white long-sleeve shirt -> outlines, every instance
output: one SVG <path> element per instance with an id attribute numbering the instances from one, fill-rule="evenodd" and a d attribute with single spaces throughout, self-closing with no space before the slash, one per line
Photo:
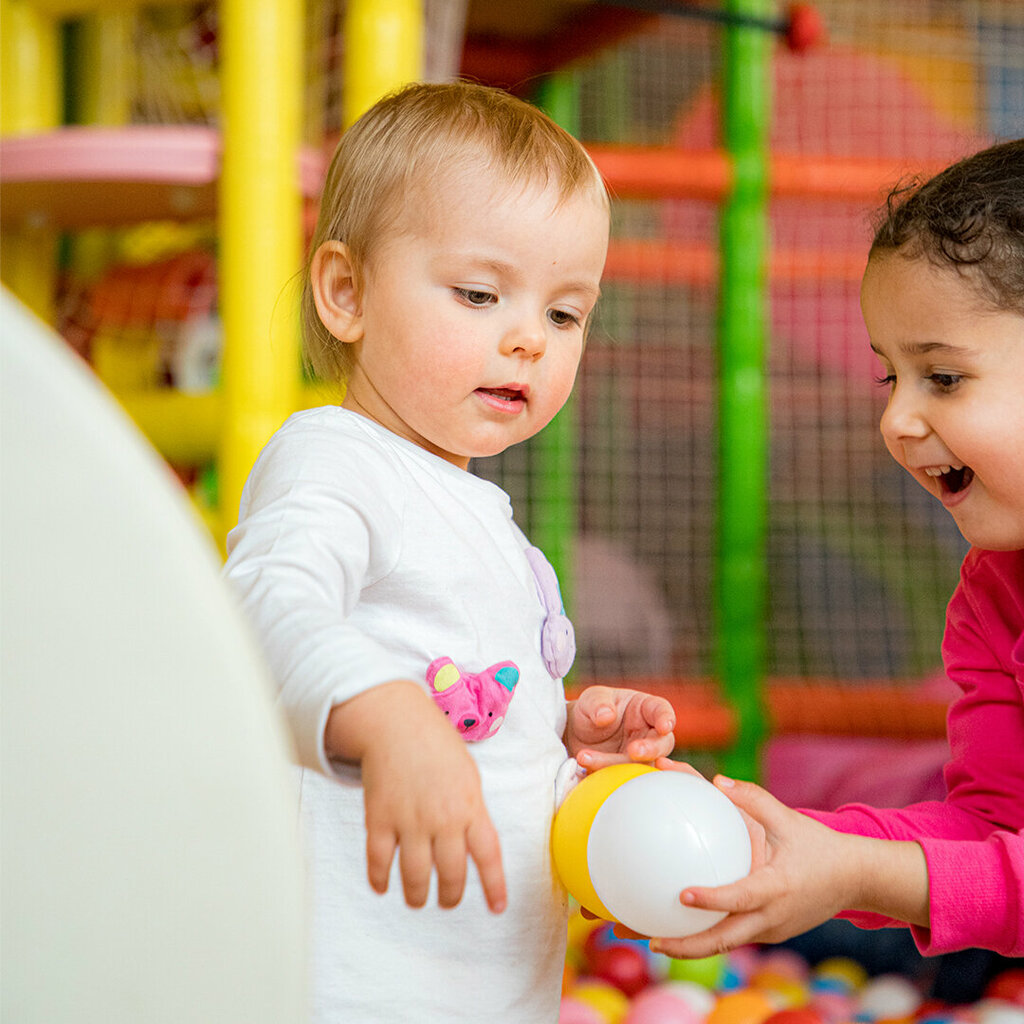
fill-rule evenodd
<path id="1" fill-rule="evenodd" d="M 303 770 L 300 791 L 309 847 L 313 890 L 313 1019 L 320 1024 L 369 1021 L 550 1023 L 556 1020 L 565 946 L 566 901 L 550 864 L 549 837 L 556 774 L 564 759 L 565 700 L 561 679 L 552 679 L 541 656 L 541 630 L 545 615 L 525 553 L 527 541 L 514 523 L 508 495 L 492 484 L 459 469 L 357 414 L 334 406 L 294 414 L 266 445 L 245 486 L 239 524 L 229 535 L 226 574 L 240 596 L 272 666 Z M 521 673 L 503 724 L 493 736 L 468 746 L 480 770 L 485 801 L 500 837 L 509 897 L 506 913 L 491 915 L 472 867 L 464 899 L 454 910 L 406 908 L 396 865 L 387 895 L 376 895 L 367 883 L 362 792 L 357 773 L 328 763 L 323 748 L 323 729 L 331 707 L 380 683 L 400 678 L 423 680 L 429 663 L 445 655 L 471 672 L 512 660 Z M 387 723 L 381 723 L 380 742 L 388 742 Z"/>

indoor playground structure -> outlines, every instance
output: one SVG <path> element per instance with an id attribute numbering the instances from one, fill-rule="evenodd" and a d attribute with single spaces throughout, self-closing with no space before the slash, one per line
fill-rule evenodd
<path id="1" fill-rule="evenodd" d="M 292 410 L 339 399 L 302 369 L 296 287 L 324 170 L 339 133 L 381 94 L 407 81 L 466 76 L 533 99 L 587 145 L 613 196 L 613 233 L 598 314 L 571 404 L 533 441 L 470 467 L 509 491 L 521 525 L 557 567 L 580 650 L 568 687 L 605 679 L 663 693 L 676 704 L 678 752 L 696 763 L 766 780 L 782 799 L 820 807 L 860 798 L 894 804 L 930 796 L 940 784 L 947 689 L 938 658 L 943 616 L 965 548 L 952 522 L 892 463 L 876 432 L 884 400 L 859 314 L 858 288 L 871 236 L 871 215 L 898 180 L 928 173 L 989 142 L 1024 134 L 1024 6 L 1016 0 L 829 0 L 789 6 L 769 0 L 236 0 L 1 0 L 0 167 L 3 284 L 84 359 L 173 469 L 216 545 L 234 524 L 242 484 L 262 444 Z M 760 972 L 801 991 L 841 992 L 840 1016 L 778 1020 L 774 1024 L 913 1018 L 917 1011 L 868 1013 L 865 978 L 829 980 L 804 965 L 751 960 L 719 965 L 711 988 L 739 990 Z M 582 925 L 567 973 L 590 973 L 597 932 Z M 563 1024 L 624 1019 L 639 988 L 602 1017 L 565 1017 Z M 766 1018 L 749 1005 L 711 1024 L 760 1024 Z M 667 977 L 666 965 L 645 960 L 646 983 Z M 690 1017 L 631 1017 L 633 1024 Z"/>

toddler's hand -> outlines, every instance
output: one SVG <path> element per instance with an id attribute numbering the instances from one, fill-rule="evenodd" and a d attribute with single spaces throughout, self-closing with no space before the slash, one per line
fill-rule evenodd
<path id="1" fill-rule="evenodd" d="M 670 753 L 674 746 L 675 715 L 670 703 L 663 698 L 633 690 L 593 685 L 584 690 L 577 699 L 569 704 L 565 740 L 568 751 L 586 770 L 594 770 L 609 764 L 630 761 L 651 762 Z"/>
<path id="2" fill-rule="evenodd" d="M 432 871 L 438 872 L 438 905 L 447 909 L 459 904 L 465 888 L 468 856 L 476 863 L 487 904 L 494 914 L 505 910 L 507 895 L 498 836 L 485 806 L 477 768 L 464 743 L 427 694 L 414 683 L 401 681 L 375 688 L 347 703 L 364 702 L 358 711 L 373 718 L 376 728 L 364 734 L 373 737 L 361 752 L 367 834 L 368 878 L 375 892 L 386 893 L 392 863 L 397 850 L 406 903 L 419 908 L 427 902 Z"/>

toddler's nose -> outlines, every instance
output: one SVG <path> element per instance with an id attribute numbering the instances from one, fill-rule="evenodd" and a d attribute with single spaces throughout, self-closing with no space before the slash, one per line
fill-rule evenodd
<path id="1" fill-rule="evenodd" d="M 525 319 L 506 332 L 502 342 L 502 348 L 503 354 L 512 355 L 519 355 L 534 360 L 540 358 L 546 350 L 547 337 L 543 324 L 529 319 Z"/>

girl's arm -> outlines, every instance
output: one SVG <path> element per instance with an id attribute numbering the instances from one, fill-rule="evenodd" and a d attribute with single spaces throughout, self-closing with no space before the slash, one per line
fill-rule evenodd
<path id="1" fill-rule="evenodd" d="M 725 912 L 729 915 L 710 929 L 684 939 L 660 939 L 651 946 L 676 957 L 703 957 L 751 942 L 779 942 L 810 929 L 850 907 L 926 927 L 929 923 L 929 896 L 928 873 L 924 854 L 918 843 L 883 840 L 837 832 L 782 804 L 759 786 L 718 776 L 714 782 L 748 818 L 755 854 L 751 874 L 736 883 L 715 888 L 690 888 L 680 895 L 683 902 L 696 907 Z M 659 767 L 672 767 L 672 762 L 659 762 Z"/>
<path id="2" fill-rule="evenodd" d="M 424 689 L 411 680 L 399 680 L 370 689 L 331 709 L 323 738 L 329 758 L 361 766 L 366 814 L 368 875 L 371 886 L 379 893 L 386 893 L 392 862 L 398 854 L 406 903 L 417 908 L 426 904 L 432 871 L 437 868 L 439 906 L 449 908 L 458 904 L 464 892 L 468 855 L 475 861 L 489 909 L 498 914 L 506 908 L 507 896 L 498 836 L 484 804 L 478 771 L 465 743 Z"/>

